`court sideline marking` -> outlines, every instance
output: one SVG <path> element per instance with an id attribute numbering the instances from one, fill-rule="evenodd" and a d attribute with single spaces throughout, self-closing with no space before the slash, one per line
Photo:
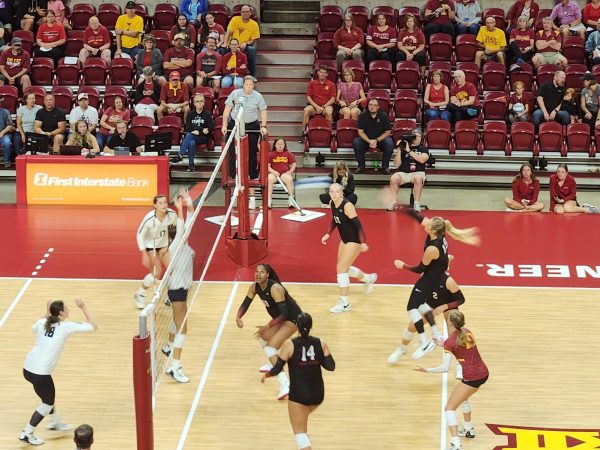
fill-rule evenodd
<path id="1" fill-rule="evenodd" d="M 221 320 L 217 333 L 215 336 L 209 355 L 205 364 L 203 372 L 200 379 L 196 393 L 189 411 L 177 446 L 177 450 L 183 450 L 191 425 L 197 409 L 214 359 L 227 321 L 229 316 L 230 311 L 239 286 L 239 282 L 235 282 L 233 286 L 224 311 Z"/>
<path id="2" fill-rule="evenodd" d="M 446 373 L 442 373 L 442 381 L 441 404 L 441 416 L 440 445 L 440 449 L 443 450 L 447 449 L 446 441 L 447 437 L 447 430 L 446 423 L 445 408 L 448 397 L 447 390 L 448 392 L 448 372 L 444 372 Z M 443 321 L 443 333 L 444 339 L 448 339 L 448 331 L 445 319 Z M 442 346 L 442 364 L 445 350 Z"/>
<path id="3" fill-rule="evenodd" d="M 3 316 L 0 320 L 0 329 L 1 329 L 11 313 L 17 305 L 25 293 L 29 286 L 32 282 L 34 278 L 28 278 L 20 290 L 15 297 L 13 301 Z"/>

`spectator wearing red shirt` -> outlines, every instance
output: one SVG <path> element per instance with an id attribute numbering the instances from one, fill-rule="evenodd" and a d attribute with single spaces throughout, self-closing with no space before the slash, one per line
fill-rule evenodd
<path id="1" fill-rule="evenodd" d="M 221 73 L 222 61 L 222 57 L 216 50 L 216 39 L 211 36 L 207 40 L 207 45 L 206 49 L 199 53 L 196 58 L 196 82 L 197 86 L 208 86 L 212 87 L 215 93 L 218 93 L 220 86 L 220 78 L 214 78 Z"/>
<path id="2" fill-rule="evenodd" d="M 344 25 L 334 33 L 333 42 L 334 47 L 337 51 L 336 56 L 337 67 L 338 73 L 341 69 L 342 63 L 347 59 L 363 60 L 364 32 L 355 25 L 354 19 L 351 14 L 344 14 Z"/>
<path id="3" fill-rule="evenodd" d="M 373 60 L 385 60 L 391 62 L 393 67 L 395 66 L 395 57 L 397 38 L 396 30 L 394 28 L 387 25 L 385 14 L 377 14 L 377 24 L 369 27 L 366 38 L 367 54 L 367 68 Z"/>
<path id="4" fill-rule="evenodd" d="M 157 116 L 159 121 L 166 114 L 178 114 L 183 112 L 183 120 L 185 123 L 189 110 L 190 89 L 186 83 L 181 82 L 179 71 L 171 71 L 169 78 L 169 82 L 161 86 L 160 105 L 157 110 Z"/>
<path id="5" fill-rule="evenodd" d="M 185 35 L 179 32 L 174 38 L 175 46 L 166 50 L 163 59 L 163 67 L 165 74 L 163 77 L 159 77 L 159 81 L 161 84 L 166 83 L 166 79 L 170 77 L 170 73 L 177 71 L 180 76 L 191 91 L 194 86 L 193 70 L 194 58 L 195 58 L 194 51 L 184 46 L 185 39 Z"/>
<path id="6" fill-rule="evenodd" d="M 303 113 L 302 134 L 300 138 L 300 142 L 304 142 L 305 137 L 304 132 L 311 116 L 316 115 L 324 115 L 327 120 L 332 121 L 333 106 L 336 96 L 336 87 L 334 83 L 328 79 L 328 70 L 326 66 L 320 66 L 317 71 L 317 78 L 310 81 L 307 93 L 307 100 L 308 104 L 305 108 Z"/>
<path id="7" fill-rule="evenodd" d="M 511 30 L 509 40 L 509 52 L 512 54 L 514 62 L 518 64 L 522 64 L 531 60 L 533 56 L 535 47 L 534 45 L 535 35 L 533 30 L 528 25 L 527 17 L 521 16 L 517 22 L 517 26 Z"/>
<path id="8" fill-rule="evenodd" d="M 424 74 L 425 63 L 426 59 L 425 48 L 425 36 L 421 30 L 416 27 L 416 20 L 415 16 L 411 14 L 407 14 L 405 18 L 405 26 L 400 32 L 398 36 L 398 41 L 397 45 L 398 49 L 397 54 L 397 61 L 415 61 L 419 64 L 421 75 Z"/>
<path id="9" fill-rule="evenodd" d="M 508 102 L 508 119 L 511 124 L 520 121 L 524 122 L 529 121 L 533 107 L 533 96 L 531 92 L 525 92 L 525 83 L 522 81 L 516 81 L 513 85 L 513 92 L 510 96 Z"/>
<path id="10" fill-rule="evenodd" d="M 536 70 L 541 64 L 555 64 L 560 66 L 560 69 L 564 69 L 567 64 L 567 59 L 560 53 L 562 46 L 562 39 L 559 31 L 552 30 L 554 25 L 552 19 L 549 17 L 543 17 L 543 29 L 538 31 L 535 36 L 535 45 L 537 53 L 532 57 L 532 62 Z"/>
<path id="11" fill-rule="evenodd" d="M 464 72 L 460 70 L 456 70 L 453 75 L 455 83 L 450 90 L 450 101 L 445 109 L 452 114 L 450 122 L 454 123 L 458 121 L 474 119 L 478 117 L 480 112 L 480 108 L 479 95 L 475 86 L 471 83 L 466 81 Z"/>
<path id="12" fill-rule="evenodd" d="M 88 57 L 100 57 L 107 63 L 107 67 L 109 67 L 111 63 L 111 39 L 107 28 L 100 24 L 99 20 L 95 15 L 89 18 L 88 26 L 84 32 L 83 48 L 81 50 L 79 54 L 79 59 L 83 67 Z"/>
<path id="13" fill-rule="evenodd" d="M 23 91 L 31 86 L 31 81 L 28 73 L 30 69 L 30 56 L 28 52 L 22 49 L 22 39 L 18 37 L 12 37 L 11 46 L 2 52 L 0 56 L 0 81 L 2 84 L 16 85 L 20 85 Z"/>
<path id="14" fill-rule="evenodd" d="M 268 207 L 272 208 L 272 199 L 273 187 L 278 177 L 284 183 L 288 191 L 290 198 L 288 202 L 289 207 L 294 206 L 291 200 L 294 196 L 294 180 L 293 175 L 296 169 L 296 161 L 294 156 L 287 148 L 286 140 L 282 138 L 278 138 L 274 141 L 272 150 L 268 156 Z"/>
<path id="15" fill-rule="evenodd" d="M 507 14 L 507 20 L 510 30 L 518 25 L 518 17 L 524 16 L 526 19 L 528 27 L 533 29 L 540 9 L 538 4 L 533 0 L 517 0 L 510 8 Z"/>
<path id="16" fill-rule="evenodd" d="M 221 80 L 221 87 L 225 88 L 233 85 L 236 89 L 240 89 L 243 85 L 244 78 L 248 73 L 248 61 L 245 53 L 241 51 L 239 42 L 236 38 L 232 38 L 230 42 L 230 52 L 224 55 L 222 59 L 221 72 L 223 76 Z"/>
<path id="17" fill-rule="evenodd" d="M 192 50 L 196 48 L 197 33 L 192 23 L 188 23 L 187 18 L 184 14 L 180 14 L 177 18 L 177 23 L 173 25 L 169 33 L 169 40 L 173 46 L 175 44 L 174 40 L 176 35 L 181 34 L 184 36 L 184 46 Z"/>
<path id="18" fill-rule="evenodd" d="M 46 16 L 47 17 L 46 22 L 39 27 L 36 37 L 36 43 L 38 47 L 35 51 L 35 56 L 40 57 L 48 57 L 54 60 L 55 67 L 57 66 L 59 61 L 64 55 L 64 46 L 66 42 L 66 33 L 63 25 L 56 21 L 55 14 L 52 10 L 48 10 Z"/>
<path id="19" fill-rule="evenodd" d="M 425 18 L 428 22 L 425 28 L 425 34 L 428 41 L 432 34 L 439 33 L 444 33 L 450 35 L 454 40 L 454 34 L 455 30 L 453 24 L 456 8 L 455 4 L 453 0 L 428 0 L 425 7 Z"/>
<path id="20" fill-rule="evenodd" d="M 587 3 L 583 9 L 582 14 L 582 18 L 583 22 L 587 27 L 591 27 L 592 29 L 596 29 L 598 24 L 600 21 L 600 0 L 592 0 L 591 2 Z"/>
<path id="21" fill-rule="evenodd" d="M 100 120 L 100 128 L 96 134 L 96 138 L 100 149 L 103 149 L 105 145 L 108 141 L 110 136 L 116 132 L 116 124 L 119 122 L 124 122 L 128 124 L 130 120 L 130 110 L 126 108 L 121 97 L 116 96 L 114 100 L 114 107 L 108 107 L 104 112 Z"/>
<path id="22" fill-rule="evenodd" d="M 224 28 L 219 24 L 215 22 L 214 15 L 209 12 L 201 19 L 201 26 L 197 32 L 197 39 L 198 47 L 202 47 L 202 51 L 205 50 L 208 37 L 214 37 L 216 41 L 216 47 L 218 52 L 223 56 L 227 51 L 227 47 L 224 42 L 225 32 Z"/>
<path id="23" fill-rule="evenodd" d="M 538 201 L 540 186 L 538 179 L 534 175 L 532 166 L 528 163 L 521 164 L 519 173 L 514 179 L 512 183 L 512 198 L 505 197 L 504 202 L 506 206 L 506 211 L 533 212 L 537 212 L 542 211 L 544 207 L 543 203 Z"/>
<path id="24" fill-rule="evenodd" d="M 558 165 L 556 173 L 550 176 L 549 184 L 550 194 L 550 210 L 558 214 L 571 213 L 598 213 L 599 211 L 597 207 L 588 204 L 584 204 L 580 207 L 577 202 L 576 183 L 573 177 L 568 174 L 568 166 L 562 163 Z"/>

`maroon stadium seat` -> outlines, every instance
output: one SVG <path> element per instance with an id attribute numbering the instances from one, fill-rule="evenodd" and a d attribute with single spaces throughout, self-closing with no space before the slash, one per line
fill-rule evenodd
<path id="1" fill-rule="evenodd" d="M 585 56 L 584 41 L 581 37 L 577 36 L 570 36 L 562 40 L 561 52 L 567 60 L 568 64 L 583 64 L 585 61 Z"/>
<path id="2" fill-rule="evenodd" d="M 355 25 L 363 30 L 363 32 L 366 32 L 368 27 L 369 19 L 368 11 L 367 7 L 363 6 L 349 6 L 346 10 L 346 14 L 350 14 L 354 17 Z"/>
<path id="3" fill-rule="evenodd" d="M 338 119 L 336 126 L 336 148 L 352 148 L 352 140 L 358 136 L 357 127 L 357 122 L 352 119 Z"/>
<path id="4" fill-rule="evenodd" d="M 71 16 L 71 22 L 73 30 L 84 30 L 88 27 L 89 18 L 96 15 L 96 9 L 93 5 L 84 3 L 78 3 L 73 5 Z"/>
<path id="5" fill-rule="evenodd" d="M 380 14 L 384 14 L 386 18 L 386 24 L 392 28 L 396 28 L 396 24 L 395 9 L 391 6 L 377 6 L 372 9 L 371 14 L 371 23 L 376 26 L 377 22 L 377 16 Z"/>
<path id="6" fill-rule="evenodd" d="M 394 143 L 400 140 L 401 136 L 405 134 L 413 131 L 417 126 L 416 121 L 411 119 L 399 119 L 394 122 L 392 132 Z"/>
<path id="7" fill-rule="evenodd" d="M 414 89 L 421 92 L 422 88 L 422 82 L 418 63 L 415 61 L 399 61 L 396 66 L 396 72 L 395 76 L 397 89 Z"/>
<path id="8" fill-rule="evenodd" d="M 348 68 L 352 69 L 355 76 L 354 81 L 358 82 L 362 84 L 364 89 L 366 82 L 366 77 L 365 68 L 364 64 L 362 60 L 358 60 L 350 59 L 352 60 L 347 60 L 342 63 L 342 74 L 344 69 Z M 341 81 L 343 81 L 343 75 L 342 77 Z"/>
<path id="9" fill-rule="evenodd" d="M 167 3 L 160 3 L 155 5 L 155 12 L 153 18 L 153 25 L 154 29 L 161 30 L 165 30 L 169 31 L 176 22 L 177 17 L 178 13 L 178 9 L 176 5 Z"/>
<path id="10" fill-rule="evenodd" d="M 76 64 L 64 64 L 64 58 L 61 58 L 56 69 L 56 84 L 66 86 L 79 85 L 80 79 L 80 65 L 78 61 Z"/>
<path id="11" fill-rule="evenodd" d="M 315 117 L 310 120 L 308 124 L 306 136 L 305 147 L 306 150 L 311 147 L 327 148 L 331 148 L 332 140 L 332 125 L 330 121 L 322 117 Z"/>
<path id="12" fill-rule="evenodd" d="M 391 102 L 390 95 L 388 91 L 383 89 L 370 89 L 367 94 L 367 100 L 376 99 L 378 100 L 379 106 L 380 111 L 386 112 L 392 121 L 393 119 L 393 108 L 391 108 Z M 408 91 L 413 93 L 414 95 L 414 91 Z"/>
<path id="13" fill-rule="evenodd" d="M 456 66 L 457 70 L 462 70 L 465 74 L 465 81 L 472 83 L 479 91 L 480 87 L 479 68 L 477 64 L 473 62 L 459 62 Z"/>
<path id="14" fill-rule="evenodd" d="M 127 107 L 128 103 L 128 97 L 126 87 L 110 85 L 106 87 L 104 96 L 103 105 L 104 109 L 107 109 L 109 107 L 114 107 L 114 101 L 116 97 L 120 97 L 122 99 L 124 107 Z"/>
<path id="15" fill-rule="evenodd" d="M 82 69 L 82 84 L 98 86 L 105 85 L 106 83 L 107 64 L 104 60 L 98 57 L 89 57 L 86 61 Z"/>
<path id="16" fill-rule="evenodd" d="M 464 34 L 456 36 L 456 45 L 455 49 L 457 62 L 475 62 L 475 53 L 479 50 L 479 46 L 474 35 L 470 34 Z"/>
<path id="17" fill-rule="evenodd" d="M 525 84 L 525 91 L 532 91 L 533 87 L 533 78 L 534 80 L 533 72 L 533 68 L 530 64 L 526 63 L 520 65 L 520 70 L 511 71 L 509 74 L 510 82 L 510 89 L 512 90 L 515 82 L 520 81 Z"/>
<path id="18" fill-rule="evenodd" d="M 231 12 L 228 6 L 223 4 L 216 4 L 210 3 L 208 10 L 215 18 L 215 22 L 221 25 L 226 30 L 228 23 L 231 16 Z"/>
<path id="19" fill-rule="evenodd" d="M 220 88 L 219 94 L 217 100 L 217 106 L 218 116 L 222 115 L 225 107 L 225 101 L 229 95 L 235 88 L 232 86 L 224 88 Z"/>
<path id="20" fill-rule="evenodd" d="M 490 17 L 494 17 L 496 21 L 495 27 L 499 29 L 504 31 L 506 28 L 505 11 L 501 8 L 488 8 L 483 11 L 481 20 L 482 26 L 485 26 L 485 22 L 486 18 Z"/>
<path id="21" fill-rule="evenodd" d="M 421 19 L 421 12 L 419 7 L 415 6 L 404 6 L 399 9 L 398 13 L 398 17 L 397 21 L 398 29 L 401 29 L 405 27 L 405 23 L 406 15 L 411 14 L 415 16 L 416 22 L 416 28 L 420 28 L 422 20 Z"/>
<path id="22" fill-rule="evenodd" d="M 45 88 L 41 86 L 31 86 L 25 90 L 24 93 L 24 97 L 31 93 L 35 94 L 36 100 L 36 104 L 42 106 L 43 106 L 43 101 L 45 96 L 47 92 Z"/>
<path id="23" fill-rule="evenodd" d="M 508 98 L 504 92 L 487 92 L 484 96 L 482 109 L 483 111 L 484 120 L 505 120 L 506 118 L 508 103 Z"/>
<path id="24" fill-rule="evenodd" d="M 504 155 L 507 155 L 508 146 L 507 145 L 507 126 L 505 121 L 489 121 L 484 123 L 482 137 L 482 146 L 483 154 L 494 152 L 500 152 Z"/>
<path id="25" fill-rule="evenodd" d="M 156 39 L 156 47 L 160 50 L 163 55 L 166 51 L 171 45 L 169 35 L 169 31 L 164 30 L 152 29 L 151 33 Z"/>
<path id="26" fill-rule="evenodd" d="M 584 64 L 569 64 L 565 69 L 566 78 L 565 81 L 565 88 L 574 88 L 578 92 L 580 92 L 582 88 L 582 83 L 580 79 L 587 71 L 587 66 Z"/>
<path id="27" fill-rule="evenodd" d="M 488 62 L 483 65 L 482 76 L 482 83 L 483 91 L 506 91 L 506 68 L 503 64 L 495 62 Z"/>
<path id="28" fill-rule="evenodd" d="M 450 153 L 451 141 L 451 133 L 450 122 L 442 120 L 432 120 L 427 122 L 426 131 L 426 146 L 431 150 L 448 150 Z"/>
<path id="29" fill-rule="evenodd" d="M 128 58 L 116 58 L 112 60 L 112 62 L 109 71 L 109 84 L 114 85 L 124 85 L 131 86 L 134 72 L 134 63 L 132 59 Z"/>
<path id="30" fill-rule="evenodd" d="M 443 33 L 435 33 L 430 36 L 429 43 L 429 55 L 430 61 L 451 61 L 452 57 L 452 38 L 450 35 Z"/>
<path id="31" fill-rule="evenodd" d="M 101 24 L 109 30 L 114 30 L 118 18 L 122 13 L 120 5 L 112 3 L 101 3 L 98 8 L 98 12 L 97 16 Z"/>
<path id="32" fill-rule="evenodd" d="M 28 52 L 33 57 L 33 47 L 35 40 L 34 34 L 30 31 L 24 30 L 15 30 L 12 34 L 12 38 L 18 37 L 22 39 L 22 49 Z"/>
<path id="33" fill-rule="evenodd" d="M 371 62 L 368 75 L 369 81 L 369 89 L 390 89 L 395 90 L 395 85 L 392 89 L 392 82 L 393 78 L 392 73 L 392 66 L 391 62 L 383 60 L 376 60 Z"/>
<path id="34" fill-rule="evenodd" d="M 394 99 L 394 107 L 395 117 L 398 119 L 414 119 L 418 122 L 421 122 L 420 112 L 417 94 L 414 90 L 400 89 L 395 92 Z"/>
<path id="35" fill-rule="evenodd" d="M 172 145 L 179 145 L 181 138 L 181 120 L 179 116 L 172 116 L 168 115 L 163 117 L 159 120 L 158 127 L 158 133 L 172 133 Z"/>
<path id="36" fill-rule="evenodd" d="M 471 150 L 479 155 L 481 151 L 479 140 L 478 125 L 476 121 L 470 120 L 465 121 L 458 121 L 455 125 L 454 142 L 453 149 L 455 150 L 449 153 L 455 153 L 456 150 Z"/>
<path id="37" fill-rule="evenodd" d="M 95 107 L 93 108 L 99 109 L 100 105 L 100 94 L 98 88 L 94 86 L 80 86 L 78 90 L 78 94 L 81 93 L 87 93 L 89 101 L 89 105 Z"/>
<path id="38" fill-rule="evenodd" d="M 67 32 L 66 46 L 65 49 L 65 55 L 68 56 L 79 57 L 80 52 L 83 47 L 84 35 L 84 31 L 80 30 L 71 30 Z"/>
<path id="39" fill-rule="evenodd" d="M 556 122 L 545 122 L 540 124 L 539 128 L 538 139 L 539 147 L 537 152 L 534 151 L 534 156 L 537 156 L 541 154 L 546 155 L 558 156 L 557 153 L 561 156 L 566 156 L 566 145 L 564 141 L 563 126 Z"/>
<path id="40" fill-rule="evenodd" d="M 51 91 L 55 98 L 55 105 L 60 108 L 64 110 L 67 115 L 71 111 L 73 104 L 73 93 L 70 87 L 66 86 L 54 86 Z"/>
<path id="41" fill-rule="evenodd" d="M 516 122 L 511 125 L 510 133 L 509 148 L 507 153 L 510 155 L 511 153 L 516 151 L 523 152 L 530 152 L 532 155 L 537 149 L 537 142 L 535 136 L 535 129 L 533 123 L 529 122 Z"/>
<path id="42" fill-rule="evenodd" d="M 31 78 L 32 84 L 37 85 L 50 85 L 53 83 L 54 71 L 54 62 L 51 58 L 43 57 L 35 58 L 34 59 L 31 65 Z"/>
<path id="43" fill-rule="evenodd" d="M 328 67 L 328 79 L 336 85 L 337 79 L 337 65 L 335 60 L 327 60 L 317 59 L 314 63 L 313 74 L 313 78 L 317 79 L 317 72 L 318 68 L 322 65 Z"/>
<path id="44" fill-rule="evenodd" d="M 595 156 L 595 148 L 592 142 L 590 128 L 588 124 L 582 123 L 574 123 L 568 125 L 566 130 L 567 152 L 569 156 L 575 153 L 584 153 L 588 156 L 593 157 Z"/>
<path id="45" fill-rule="evenodd" d="M 212 116 L 215 102 L 215 97 L 214 90 L 207 86 L 201 86 L 193 89 L 191 98 L 192 100 L 195 95 L 199 94 L 203 95 L 205 100 L 205 104 L 203 109 L 208 111 Z M 193 103 L 191 107 L 193 108 Z"/>
<path id="46" fill-rule="evenodd" d="M 317 36 L 317 41 L 315 45 L 315 59 L 330 59 L 332 60 L 336 58 L 336 50 L 334 47 L 333 40 L 334 32 L 328 31 L 326 32 L 320 32 Z"/>
<path id="47" fill-rule="evenodd" d="M 446 86 L 450 87 L 452 80 L 452 71 L 450 62 L 438 61 L 432 61 L 429 65 L 428 83 L 431 83 L 431 76 L 434 71 L 440 71 L 442 74 L 442 84 L 446 85 Z"/>
<path id="48" fill-rule="evenodd" d="M 0 87 L 0 103 L 1 107 L 8 110 L 12 114 L 16 113 L 16 111 L 19 101 L 19 96 L 17 87 L 13 85 L 4 85 Z"/>

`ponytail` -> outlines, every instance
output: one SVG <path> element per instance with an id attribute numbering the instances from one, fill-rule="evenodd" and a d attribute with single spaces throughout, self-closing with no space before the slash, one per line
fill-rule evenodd
<path id="1" fill-rule="evenodd" d="M 262 266 L 268 273 L 268 278 L 276 282 L 276 283 L 281 284 L 280 278 L 276 272 L 273 267 L 268 264 L 261 264 L 258 266 Z"/>
<path id="2" fill-rule="evenodd" d="M 456 339 L 456 345 L 460 347 L 466 347 L 468 342 L 468 333 L 464 330 L 465 320 L 463 313 L 457 310 L 450 311 L 448 318 L 449 322 L 459 331 L 459 333 Z"/>
<path id="3" fill-rule="evenodd" d="M 480 246 L 481 242 L 480 238 L 478 234 L 478 228 L 471 228 L 461 229 L 455 228 L 449 220 L 444 220 L 445 230 L 448 235 L 454 239 L 469 245 Z"/>
<path id="4" fill-rule="evenodd" d="M 54 301 L 50 304 L 49 310 L 49 314 L 46 320 L 45 325 L 45 331 L 49 333 L 52 329 L 52 324 L 60 322 L 60 316 L 59 318 L 60 313 L 64 311 L 64 304 L 62 300 L 58 300 Z"/>
<path id="5" fill-rule="evenodd" d="M 297 320 L 297 324 L 300 336 L 303 340 L 309 337 L 309 333 L 312 327 L 312 317 L 307 313 L 303 313 L 298 314 Z"/>

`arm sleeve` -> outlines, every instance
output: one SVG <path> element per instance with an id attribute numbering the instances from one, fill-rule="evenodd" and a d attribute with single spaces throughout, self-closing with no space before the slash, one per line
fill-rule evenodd
<path id="1" fill-rule="evenodd" d="M 247 311 L 249 307 L 253 300 L 254 299 L 247 296 L 246 296 L 244 300 L 238 309 L 237 318 L 241 318 Z"/>
<path id="2" fill-rule="evenodd" d="M 287 320 L 289 315 L 286 301 L 284 299 L 284 301 L 276 303 L 279 312 L 279 316 L 271 320 L 268 324 L 269 327 L 273 327 Z"/>
<path id="3" fill-rule="evenodd" d="M 363 227 L 358 217 L 354 217 L 351 221 L 356 230 L 361 244 L 366 242 L 366 239 Z"/>
<path id="4" fill-rule="evenodd" d="M 329 371 L 334 371 L 335 369 L 335 362 L 331 354 L 330 355 L 324 356 L 324 358 L 321 364 L 322 367 Z"/>
<path id="5" fill-rule="evenodd" d="M 403 268 L 412 272 L 417 273 L 419 274 L 424 272 L 427 267 L 427 266 L 422 263 L 424 262 L 420 262 L 418 265 L 414 266 L 409 266 L 405 264 Z"/>
<path id="6" fill-rule="evenodd" d="M 282 359 L 278 356 L 277 362 L 269 372 L 270 377 L 271 376 L 275 376 L 279 374 L 283 369 L 283 368 L 286 363 L 286 361 Z"/>
<path id="7" fill-rule="evenodd" d="M 405 211 L 406 214 L 414 219 L 420 223 L 424 220 L 424 216 L 423 216 L 417 212 L 413 209 L 406 208 Z"/>
<path id="8" fill-rule="evenodd" d="M 451 360 L 451 353 L 445 351 L 443 357 L 443 361 L 441 365 L 436 367 L 425 369 L 429 373 L 444 373 L 448 371 Z"/>

